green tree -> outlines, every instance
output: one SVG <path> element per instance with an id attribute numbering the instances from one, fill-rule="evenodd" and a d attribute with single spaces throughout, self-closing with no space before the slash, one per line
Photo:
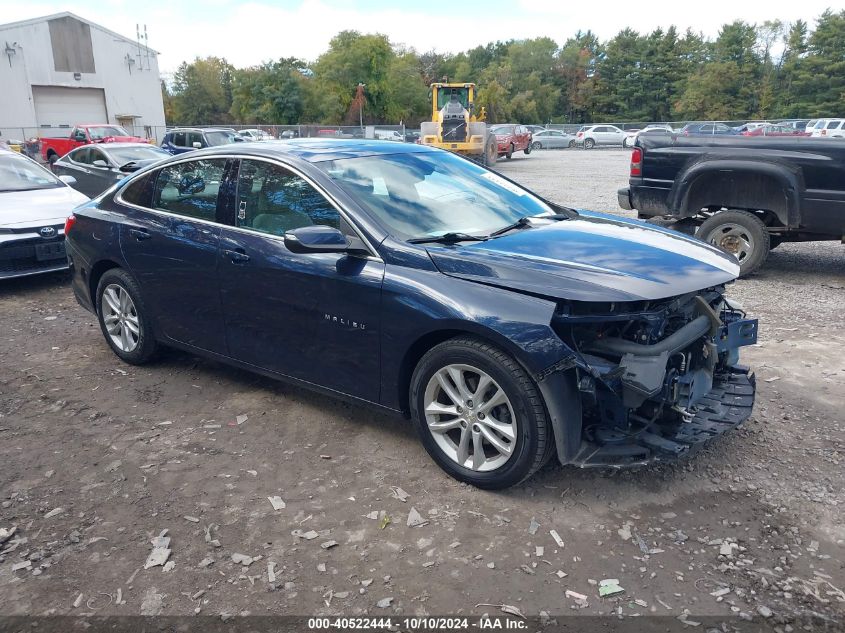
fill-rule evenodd
<path id="1" fill-rule="evenodd" d="M 300 71 L 304 66 L 303 61 L 293 58 L 289 58 L 265 63 L 260 66 L 235 71 L 233 79 L 231 115 L 240 123 L 291 124 L 299 123 L 303 113 L 303 78 Z"/>
<path id="2" fill-rule="evenodd" d="M 183 62 L 173 76 L 173 123 L 179 125 L 229 122 L 232 102 L 232 76 L 235 69 L 224 58 L 209 57 L 205 58 L 197 58 L 191 63 Z"/>

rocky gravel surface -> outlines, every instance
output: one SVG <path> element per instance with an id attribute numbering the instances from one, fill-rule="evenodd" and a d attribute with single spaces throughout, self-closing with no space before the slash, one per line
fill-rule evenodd
<path id="1" fill-rule="evenodd" d="M 761 273 L 733 285 L 729 293 L 761 320 L 760 343 L 743 356 L 758 372 L 758 403 L 749 422 L 685 461 L 630 470 L 583 470 L 551 464 L 525 485 L 503 492 L 482 492 L 450 480 L 429 460 L 407 422 L 175 351 L 142 369 L 122 364 L 107 348 L 92 316 L 76 305 L 64 274 L 0 284 L 0 615 L 209 615 L 225 619 L 238 615 L 424 615 L 517 613 L 551 620 L 575 615 L 650 616 L 656 628 L 677 624 L 699 630 L 730 631 L 752 625 L 777 631 L 842 630 L 845 614 L 844 524 L 845 400 L 845 249 L 834 243 L 781 245 Z M 628 152 L 568 150 L 520 155 L 496 168 L 555 200 L 573 206 L 616 212 L 615 190 L 626 182 Z"/>

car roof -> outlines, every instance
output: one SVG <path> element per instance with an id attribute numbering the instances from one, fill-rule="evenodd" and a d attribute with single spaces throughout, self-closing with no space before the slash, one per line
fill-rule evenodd
<path id="1" fill-rule="evenodd" d="M 183 127 L 179 127 L 177 128 L 173 128 L 167 131 L 167 133 L 188 131 L 197 132 L 223 131 L 227 131 L 229 132 L 234 131 L 230 128 L 214 127 L 205 128 Z"/>
<path id="2" fill-rule="evenodd" d="M 291 156 L 311 163 L 367 156 L 437 152 L 442 150 L 412 143 L 398 143 L 390 141 L 367 139 L 305 138 L 304 139 L 274 140 L 259 142 L 246 142 L 226 145 L 190 152 L 191 156 L 218 154 L 234 154 L 255 155 L 267 157 Z"/>
<path id="3" fill-rule="evenodd" d="M 100 143 L 93 145 L 84 145 L 74 149 L 90 148 L 93 147 L 107 151 L 112 149 L 129 148 L 150 148 L 162 151 L 160 147 L 149 143 L 137 142 L 113 142 L 111 143 Z"/>

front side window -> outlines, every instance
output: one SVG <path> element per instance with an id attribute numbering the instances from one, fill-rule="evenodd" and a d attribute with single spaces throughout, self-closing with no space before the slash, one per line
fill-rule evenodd
<path id="1" fill-rule="evenodd" d="M 88 147 L 84 147 L 70 153 L 69 158 L 70 156 L 71 161 L 78 164 L 90 164 L 91 160 L 90 157 L 90 150 Z"/>
<path id="2" fill-rule="evenodd" d="M 94 148 L 90 148 L 90 152 L 88 160 L 92 166 L 96 166 L 93 164 L 97 161 L 102 161 L 106 167 L 110 164 L 103 152 L 99 150 Z M 105 167 L 101 164 L 97 164 L 96 167 Z"/>
<path id="3" fill-rule="evenodd" d="M 236 220 L 237 226 L 282 237 L 286 231 L 306 226 L 323 225 L 340 228 L 340 215 L 323 195 L 302 178 L 281 166 L 263 161 L 243 160 L 240 166 L 237 191 L 238 203 Z"/>
<path id="4" fill-rule="evenodd" d="M 217 201 L 226 162 L 225 158 L 187 161 L 168 166 L 158 172 L 152 198 L 152 208 L 184 216 L 216 222 Z"/>
<path id="5" fill-rule="evenodd" d="M 442 235 L 451 232 L 485 235 L 512 223 L 524 216 L 546 215 L 553 212 L 550 207 L 526 190 L 467 160 L 446 152 L 422 153 L 415 152 L 344 159 L 315 163 L 392 234 L 399 239 L 424 238 Z"/>
<path id="6" fill-rule="evenodd" d="M 199 143 L 201 147 L 203 145 L 202 140 L 203 142 L 202 135 L 198 132 L 188 132 L 187 135 L 186 147 L 195 147 L 194 143 Z"/>

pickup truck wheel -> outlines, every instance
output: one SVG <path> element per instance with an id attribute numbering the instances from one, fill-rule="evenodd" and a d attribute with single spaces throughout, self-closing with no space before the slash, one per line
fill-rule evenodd
<path id="1" fill-rule="evenodd" d="M 513 144 L 510 144 L 505 154 L 505 159 L 509 160 L 513 157 L 514 148 Z"/>
<path id="2" fill-rule="evenodd" d="M 413 420 L 424 446 L 436 463 L 452 477 L 483 489 L 501 489 L 517 484 L 530 476 L 545 463 L 553 451 L 555 443 L 543 400 L 533 380 L 515 359 L 502 350 L 480 339 L 461 337 L 443 342 L 429 350 L 417 364 L 410 385 L 410 406 Z"/>
<path id="3" fill-rule="evenodd" d="M 524 154 L 529 155 L 531 152 L 533 147 L 532 144 L 530 144 L 523 150 L 524 152 Z"/>
<path id="4" fill-rule="evenodd" d="M 768 230 L 761 220 L 749 212 L 738 210 L 727 210 L 716 213 L 703 222 L 698 229 L 696 236 L 709 243 L 732 255 L 740 262 L 740 277 L 748 276 L 755 271 L 766 261 L 770 248 L 770 242 Z"/>
<path id="5" fill-rule="evenodd" d="M 587 138 L 584 142 L 584 148 L 587 149 L 591 149 L 595 146 L 595 142 L 592 138 Z"/>

